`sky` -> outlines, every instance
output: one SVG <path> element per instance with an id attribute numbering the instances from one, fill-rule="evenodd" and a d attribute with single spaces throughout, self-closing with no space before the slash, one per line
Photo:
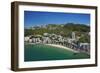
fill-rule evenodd
<path id="1" fill-rule="evenodd" d="M 72 23 L 76 23 L 88 25 L 90 24 L 90 14 L 75 13 L 70 13 L 56 12 L 47 12 L 33 11 L 24 11 L 24 26 L 26 27 L 37 26 L 41 25 L 54 24 L 61 24 Z"/>

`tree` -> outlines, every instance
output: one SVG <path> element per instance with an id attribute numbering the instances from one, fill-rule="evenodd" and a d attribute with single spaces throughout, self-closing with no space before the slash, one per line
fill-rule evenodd
<path id="1" fill-rule="evenodd" d="M 82 35 L 84 36 L 80 37 L 79 42 L 84 43 L 90 43 L 90 36 L 88 35 Z"/>

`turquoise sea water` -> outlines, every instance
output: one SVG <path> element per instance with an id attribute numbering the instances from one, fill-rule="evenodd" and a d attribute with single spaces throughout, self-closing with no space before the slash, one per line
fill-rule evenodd
<path id="1" fill-rule="evenodd" d="M 72 59 L 85 59 L 90 58 L 90 56 L 84 53 L 80 53 L 74 54 L 76 53 L 65 49 L 64 49 L 56 47 L 48 46 L 49 45 L 37 44 L 25 44 L 25 46 L 24 50 L 25 48 L 24 53 L 24 61 L 39 61 L 54 60 L 63 60 L 67 59 L 65 60 Z"/>

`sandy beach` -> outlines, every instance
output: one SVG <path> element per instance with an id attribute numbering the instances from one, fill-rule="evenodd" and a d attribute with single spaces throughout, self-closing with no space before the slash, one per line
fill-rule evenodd
<path id="1" fill-rule="evenodd" d="M 67 47 L 61 45 L 51 44 L 45 44 L 47 45 L 56 47 L 64 49 L 75 52 L 79 52 L 77 51 L 76 51 Z"/>
<path id="2" fill-rule="evenodd" d="M 74 52 L 79 52 L 77 51 L 76 51 L 67 47 L 61 45 L 51 44 L 44 44 L 47 45 L 60 48 L 68 50 Z M 30 44 L 37 44 L 35 43 L 27 43 Z"/>

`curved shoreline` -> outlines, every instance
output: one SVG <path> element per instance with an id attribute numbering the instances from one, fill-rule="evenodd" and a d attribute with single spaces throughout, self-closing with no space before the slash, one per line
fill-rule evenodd
<path id="1" fill-rule="evenodd" d="M 74 52 L 79 52 L 77 51 L 76 51 L 67 47 L 61 45 L 51 44 L 44 44 L 47 45 L 60 48 L 68 50 Z"/>
<path id="2" fill-rule="evenodd" d="M 56 47 L 64 49 L 77 53 L 79 51 L 76 51 L 67 47 L 61 45 L 53 44 L 42 44 L 44 45 L 53 46 L 51 47 Z M 34 44 L 35 46 L 36 43 L 26 43 L 29 44 Z M 37 44 L 38 44 L 39 43 L 37 43 Z"/>
<path id="3" fill-rule="evenodd" d="M 68 50 L 74 52 L 79 52 L 77 51 L 76 51 L 67 47 L 61 45 L 51 44 L 44 44 L 47 45 L 60 48 Z"/>

